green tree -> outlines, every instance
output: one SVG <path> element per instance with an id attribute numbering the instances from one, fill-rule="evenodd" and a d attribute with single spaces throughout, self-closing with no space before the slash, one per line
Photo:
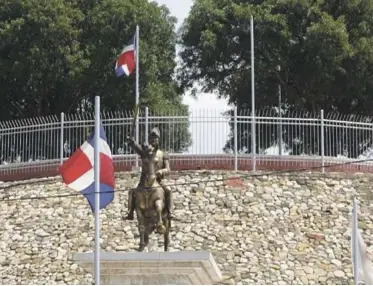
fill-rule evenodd
<path id="1" fill-rule="evenodd" d="M 105 112 L 125 110 L 133 110 L 135 101 L 135 73 L 129 77 L 116 77 L 114 71 L 115 62 L 122 49 L 134 34 L 136 25 L 140 26 L 139 78 L 141 107 L 148 106 L 150 110 L 164 109 L 173 110 L 185 110 L 186 106 L 182 104 L 181 91 L 173 78 L 175 66 L 175 51 L 176 35 L 174 31 L 175 19 L 171 17 L 167 8 L 144 0 L 105 0 L 101 1 L 63 0 L 2 0 L 0 7 L 0 120 L 5 120 L 57 114 L 61 112 L 70 113 L 93 112 L 94 96 L 99 95 L 101 99 L 101 109 Z M 179 127 L 186 142 L 178 146 L 190 145 L 190 137 L 187 123 Z M 39 155 L 43 157 L 56 157 L 58 150 L 53 146 L 56 150 L 44 152 L 52 155 Z M 15 147 L 23 150 L 13 151 L 18 154 L 24 152 L 25 147 Z M 39 147 L 40 142 L 35 146 L 26 148 L 34 150 Z M 116 138 L 119 134 L 111 134 L 111 138 Z M 174 152 L 183 151 L 182 147 Z M 56 131 L 56 139 L 60 134 Z"/>
<path id="2" fill-rule="evenodd" d="M 301 110 L 319 115 L 320 109 L 324 109 L 327 114 L 331 112 L 348 113 L 358 113 L 364 115 L 373 115 L 369 105 L 373 92 L 373 68 L 371 43 L 373 39 L 372 24 L 373 1 L 349 1 L 267 0 L 263 1 L 223 0 L 196 0 L 181 30 L 181 42 L 183 49 L 180 54 L 183 61 L 179 74 L 179 80 L 184 88 L 191 88 L 194 81 L 199 81 L 204 92 L 217 92 L 220 96 L 228 98 L 230 104 L 236 104 L 241 112 L 251 109 L 250 88 L 250 15 L 254 16 L 255 54 L 255 80 L 256 108 L 261 109 L 277 107 L 277 86 L 281 83 L 283 94 L 283 102 L 282 109 L 289 115 L 295 110 Z M 365 150 L 358 148 L 360 135 L 344 134 L 340 138 L 351 152 L 347 156 L 355 157 Z M 250 133 L 250 124 L 240 125 L 238 137 L 238 149 L 251 153 L 250 140 L 245 139 Z M 295 138 L 310 147 L 313 138 L 303 135 L 310 132 L 296 131 L 294 135 L 285 137 L 287 145 L 296 154 L 300 152 L 293 148 Z M 274 144 L 278 137 L 276 123 L 267 137 L 274 139 L 268 142 L 258 141 L 256 153 Z M 305 148 L 304 152 L 311 154 L 319 153 L 320 146 L 316 143 L 314 148 Z M 326 148 L 326 155 L 336 155 L 332 148 Z M 263 132 L 261 128 L 257 126 L 257 139 Z M 232 145 L 232 138 L 227 143 L 226 149 L 230 149 Z M 282 67 L 280 72 L 275 69 L 278 64 Z M 372 144 L 372 137 L 365 140 Z M 335 129 L 326 132 L 338 133 Z"/>
<path id="3" fill-rule="evenodd" d="M 81 31 L 78 26 L 84 16 L 81 12 L 73 7 L 68 3 L 56 0 L 47 1 L 29 0 L 3 0 L 0 7 L 0 91 L 1 95 L 0 114 L 0 120 L 42 115 L 46 115 L 64 110 L 66 100 L 70 101 L 75 97 L 69 92 L 74 92 L 69 87 L 73 85 L 83 70 L 89 66 L 89 61 L 81 47 L 80 41 Z M 69 94 L 64 97 L 62 92 L 63 88 L 68 89 L 65 93 Z"/>

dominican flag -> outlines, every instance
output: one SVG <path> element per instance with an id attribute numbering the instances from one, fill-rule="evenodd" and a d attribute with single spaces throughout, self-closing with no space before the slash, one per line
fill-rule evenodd
<path id="1" fill-rule="evenodd" d="M 82 193 L 86 197 L 93 212 L 94 212 L 95 201 L 94 190 L 95 192 L 94 181 L 94 150 L 95 146 L 94 137 L 95 133 L 93 132 L 80 148 L 67 160 L 59 167 L 59 171 L 62 176 L 64 183 L 68 185 L 71 188 Z M 110 148 L 107 143 L 107 140 L 104 129 L 100 123 L 99 154 L 100 152 L 100 209 L 105 208 L 109 203 L 113 201 L 114 197 L 115 178 L 114 177 L 114 167 Z"/>
<path id="2" fill-rule="evenodd" d="M 124 73 L 127 77 L 128 76 L 132 73 L 135 68 L 136 64 L 135 55 L 136 57 L 136 34 L 135 34 L 124 48 L 117 60 L 115 66 L 115 72 L 117 77 L 121 77 Z"/>

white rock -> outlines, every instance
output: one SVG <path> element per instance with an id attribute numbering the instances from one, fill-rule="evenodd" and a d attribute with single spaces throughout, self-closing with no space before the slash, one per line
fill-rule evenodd
<path id="1" fill-rule="evenodd" d="M 334 271 L 334 273 L 335 277 L 340 278 L 341 278 L 345 277 L 345 273 L 344 272 L 340 270 L 338 270 Z"/>

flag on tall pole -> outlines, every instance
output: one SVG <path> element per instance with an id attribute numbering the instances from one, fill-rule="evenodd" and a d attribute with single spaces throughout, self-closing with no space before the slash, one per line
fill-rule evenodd
<path id="1" fill-rule="evenodd" d="M 357 212 L 358 211 L 356 198 L 354 198 L 353 205 L 352 225 L 351 240 L 351 249 L 353 266 L 354 284 L 358 285 L 362 282 L 367 285 L 373 285 L 373 265 L 368 255 L 367 248 L 360 231 L 358 227 L 358 223 Z"/>
<path id="2" fill-rule="evenodd" d="M 78 150 L 67 160 L 59 167 L 59 171 L 62 176 L 64 182 L 71 188 L 82 193 L 86 197 L 95 217 L 95 255 L 94 259 L 95 271 L 95 281 L 96 285 L 100 285 L 100 220 L 99 216 L 100 210 L 104 208 L 113 201 L 114 197 L 115 180 L 114 173 L 114 166 L 111 151 L 106 138 L 105 132 L 100 119 L 100 99 L 97 95 L 95 98 L 95 124 L 94 131 Z"/>
<path id="3" fill-rule="evenodd" d="M 99 209 L 103 209 L 113 200 L 115 183 L 114 178 L 114 167 L 110 148 L 107 143 L 106 135 L 103 127 L 99 121 L 98 125 L 85 142 L 58 168 L 65 184 L 72 189 L 82 193 L 86 198 L 90 206 L 93 213 L 95 213 L 95 199 L 94 195 L 95 191 L 95 183 L 99 184 L 99 190 L 102 194 L 99 201 Z M 100 165 L 96 168 L 95 160 L 96 162 L 95 154 L 96 152 L 100 153 L 98 158 Z M 101 166 L 100 178 L 97 179 L 95 172 L 100 170 Z M 98 137 L 98 143 L 96 143 L 96 137 Z M 95 147 L 99 145 L 99 149 Z"/>
<path id="4" fill-rule="evenodd" d="M 118 78 L 123 75 L 128 76 L 132 74 L 133 70 L 135 70 L 135 77 L 136 75 L 135 84 L 135 106 L 138 106 L 139 102 L 139 27 L 137 24 L 135 34 L 127 44 L 122 51 L 117 60 L 115 66 L 115 72 Z M 135 134 L 137 143 L 139 140 L 139 120 L 137 117 L 136 122 L 136 130 Z M 138 156 L 136 156 L 136 168 L 139 164 Z"/>
<path id="5" fill-rule="evenodd" d="M 137 35 L 135 34 L 123 49 L 120 55 L 119 55 L 115 64 L 115 72 L 117 77 L 123 76 L 124 75 L 128 76 L 131 75 L 135 68 L 137 62 L 135 58 L 136 58 L 136 56 L 137 48 L 136 50 Z"/>

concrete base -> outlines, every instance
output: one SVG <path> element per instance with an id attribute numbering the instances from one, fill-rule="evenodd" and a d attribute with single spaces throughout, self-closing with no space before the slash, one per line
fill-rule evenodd
<path id="1" fill-rule="evenodd" d="M 128 285 L 132 284 L 143 285 L 210 285 L 222 281 L 222 275 L 210 252 L 201 251 L 201 252 L 194 251 L 186 252 L 182 251 L 180 252 L 166 252 L 110 253 L 102 253 L 100 258 L 101 262 L 100 267 L 101 284 L 112 285 Z M 94 253 L 75 253 L 73 259 L 79 265 L 94 276 Z"/>

